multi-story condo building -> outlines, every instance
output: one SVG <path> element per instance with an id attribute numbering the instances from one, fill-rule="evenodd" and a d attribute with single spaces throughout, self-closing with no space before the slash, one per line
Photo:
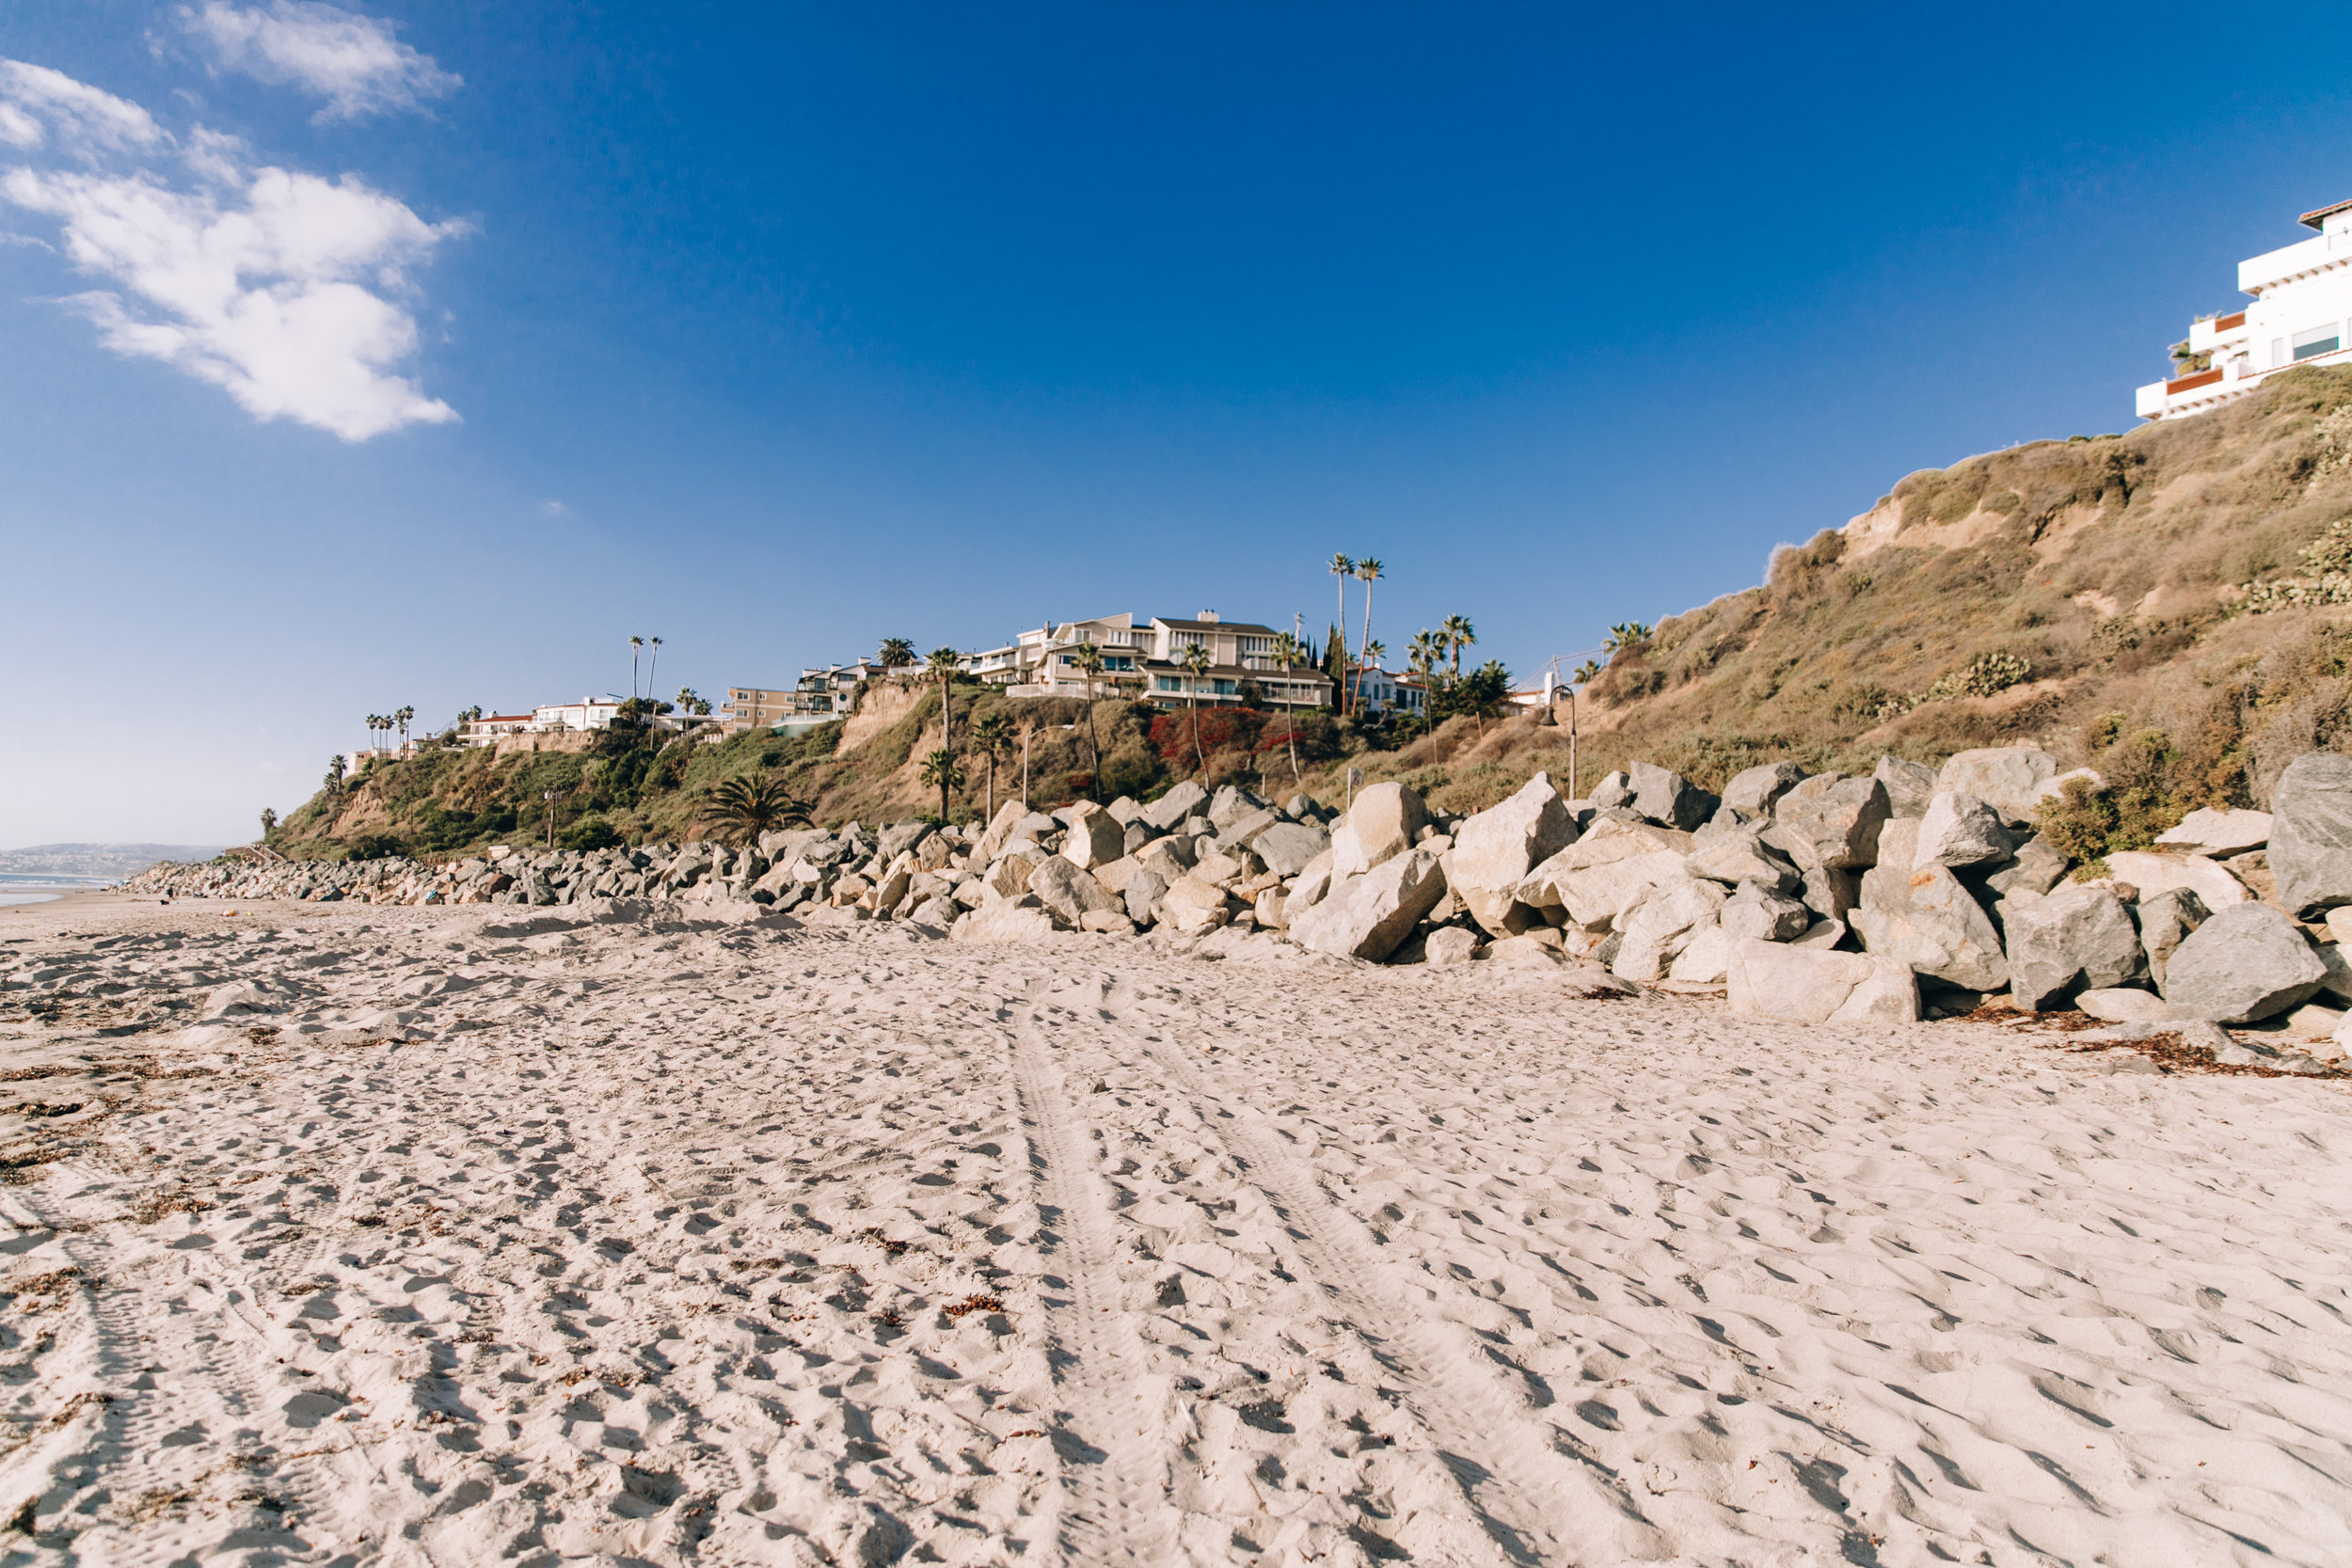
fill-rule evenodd
<path id="1" fill-rule="evenodd" d="M 864 657 L 851 664 L 803 669 L 797 686 L 791 689 L 733 687 L 718 713 L 726 734 L 739 734 L 757 726 L 800 731 L 846 716 L 851 695 L 860 684 L 891 673 L 875 661 Z"/>
<path id="2" fill-rule="evenodd" d="M 1120 691 L 1171 703 L 1239 704 L 1248 694 L 1244 688 L 1254 685 L 1265 704 L 1295 707 L 1330 706 L 1332 681 L 1312 666 L 1283 666 L 1275 654 L 1279 632 L 1261 624 L 1223 622 L 1214 610 L 1190 619 L 1154 618 L 1139 626 L 1131 613 L 1044 626 L 1020 634 L 1012 643 L 968 656 L 965 670 L 1016 696 L 1087 696 L 1090 686 L 1076 650 L 1090 643 L 1102 653 L 1103 670 L 1090 683 L 1093 696 Z M 1197 675 L 1179 662 L 1188 648 L 1197 644 L 1209 654 L 1209 668 Z"/>
<path id="3" fill-rule="evenodd" d="M 2352 317 L 2352 199 L 2302 214 L 2299 221 L 2319 233 L 2314 237 L 2240 262 L 2237 288 L 2254 301 L 2237 311 L 2202 318 L 2191 325 L 2186 346 L 2192 358 L 2181 376 L 2137 388 L 2136 411 L 2146 420 L 2170 419 L 2199 413 L 2248 393 L 2275 372 L 2301 363 L 2342 364 L 2352 358 L 2352 337 L 2345 329 Z"/>

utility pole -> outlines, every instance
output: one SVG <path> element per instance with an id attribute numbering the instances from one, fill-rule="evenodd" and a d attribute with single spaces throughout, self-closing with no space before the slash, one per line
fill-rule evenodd
<path id="1" fill-rule="evenodd" d="M 553 806 L 558 795 L 557 789 L 550 787 L 543 790 L 543 798 L 547 804 L 548 816 L 547 821 L 547 838 L 548 847 L 551 852 L 553 846 L 552 836 L 553 821 Z"/>

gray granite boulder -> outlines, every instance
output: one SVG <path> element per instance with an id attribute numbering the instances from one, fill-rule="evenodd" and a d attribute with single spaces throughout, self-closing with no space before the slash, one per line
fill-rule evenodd
<path id="1" fill-rule="evenodd" d="M 2329 908 L 2352 903 L 2352 756 L 2311 752 L 2291 761 L 2273 790 L 2272 823 L 2267 853 L 2280 902 L 2301 918 L 2314 918 Z"/>
<path id="2" fill-rule="evenodd" d="M 1993 808 L 1973 797 L 1959 792 L 1943 791 L 1933 795 L 1919 825 L 1911 866 L 1934 865 L 1957 868 L 2007 861 L 2012 856 L 2014 843 Z"/>
<path id="3" fill-rule="evenodd" d="M 2046 895 L 2019 892 L 2003 900 L 2010 983 L 2017 1006 L 2031 1011 L 2047 1010 L 2085 989 L 2111 989 L 2129 985 L 2144 975 L 2145 967 L 2137 931 L 2122 903 L 2104 886 L 2070 883 Z"/>
<path id="4" fill-rule="evenodd" d="M 1318 827 L 1301 822 L 1278 822 L 1258 832 L 1249 840 L 1249 846 L 1272 871 L 1286 878 L 1298 875 L 1314 858 L 1328 847 L 1328 835 Z"/>
<path id="5" fill-rule="evenodd" d="M 1761 825 L 1753 823 L 1726 826 L 1720 817 L 1693 834 L 1692 851 L 1684 863 L 1692 875 L 1733 886 L 1750 883 L 1774 893 L 1788 893 L 1801 885 L 1802 879 L 1794 866 L 1761 841 Z"/>
<path id="6" fill-rule="evenodd" d="M 1209 792 L 1197 782 L 1187 780 L 1177 784 L 1166 794 L 1144 809 L 1141 820 L 1156 832 L 1166 833 L 1191 816 L 1206 815 Z"/>
<path id="7" fill-rule="evenodd" d="M 1635 790 L 1629 778 L 1624 771 L 1613 771 L 1604 777 L 1592 793 L 1588 803 L 1597 811 L 1632 807 Z"/>
<path id="8" fill-rule="evenodd" d="M 1879 832 L 1890 815 L 1885 788 L 1874 779 L 1854 779 L 1833 773 L 1808 778 L 1780 797 L 1774 805 L 1772 824 L 1764 840 L 1786 854 L 1802 869 L 1860 869 L 1875 864 Z"/>
<path id="9" fill-rule="evenodd" d="M 1981 882 L 1990 896 L 1999 899 L 2022 892 L 2037 895 L 2046 894 L 2063 879 L 2070 864 L 2068 857 L 2037 835 L 2024 839 L 2012 852 L 2011 860 L 1994 868 Z"/>
<path id="10" fill-rule="evenodd" d="M 1312 951 L 1378 961 L 1389 958 L 1446 891 L 1438 857 L 1418 848 L 1389 859 L 1364 874 L 1335 881 L 1329 892 L 1311 908 L 1291 917 L 1290 936 L 1301 945 Z"/>
<path id="11" fill-rule="evenodd" d="M 1803 936 L 1813 926 L 1813 914 L 1801 901 L 1779 895 L 1751 882 L 1741 884 L 1724 906 L 1718 921 L 1732 939 L 1786 942 Z"/>
<path id="12" fill-rule="evenodd" d="M 1119 901 L 1087 872 L 1061 856 L 1049 856 L 1041 860 L 1032 872 L 1025 891 L 1072 927 L 1077 926 L 1089 911 L 1120 908 Z"/>
<path id="13" fill-rule="evenodd" d="M 1990 805 L 2010 824 L 2028 823 L 2058 770 L 2056 759 L 2046 752 L 2024 746 L 1965 750 L 1947 760 L 1937 775 L 1937 790 L 1965 793 Z"/>
<path id="14" fill-rule="evenodd" d="M 2177 1015 L 2225 1023 L 2249 1023 L 2283 1012 L 2302 1004 L 2320 989 L 2328 969 L 2296 925 L 2283 912 L 2267 905 L 2248 902 L 2216 912 L 2178 944 L 2167 963 L 2163 996 Z"/>
<path id="15" fill-rule="evenodd" d="M 1887 791 L 1892 816 L 1898 818 L 1916 818 L 1924 816 L 1931 799 L 1937 792 L 1937 771 L 1922 764 L 1889 755 L 1882 756 L 1872 775 Z"/>
<path id="16" fill-rule="evenodd" d="M 1667 827 L 1684 831 L 1694 830 L 1715 814 L 1718 799 L 1675 772 L 1645 762 L 1634 762 L 1629 770 L 1634 808 L 1648 819 Z"/>
<path id="17" fill-rule="evenodd" d="M 2152 979 L 2161 990 L 2169 958 L 2182 942 L 2209 918 L 2211 911 L 2193 889 L 2182 887 L 2149 896 L 2143 895 L 2134 910 Z"/>
<path id="18" fill-rule="evenodd" d="M 2010 981 L 2009 963 L 1992 920 L 1947 867 L 1931 863 L 1909 871 L 1883 864 L 1863 876 L 1861 902 L 1852 912 L 1852 924 L 1870 955 L 1900 958 L 1917 973 L 1956 987 L 1979 990 L 1994 990 Z"/>
<path id="19" fill-rule="evenodd" d="M 1905 963 L 1872 956 L 1752 941 L 1734 942 L 1726 968 L 1727 1001 L 1733 1015 L 1816 1024 L 1829 1022 L 1897 1022 L 1916 1021 L 1919 1004 L 1916 976 Z"/>
<path id="20" fill-rule="evenodd" d="M 1795 763 L 1784 761 L 1752 767 L 1735 775 L 1724 786 L 1720 806 L 1736 813 L 1741 821 L 1767 816 L 1777 800 L 1807 776 L 1805 770 Z"/>

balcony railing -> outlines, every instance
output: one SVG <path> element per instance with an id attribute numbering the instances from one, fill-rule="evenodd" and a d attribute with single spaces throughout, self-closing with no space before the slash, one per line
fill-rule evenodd
<path id="1" fill-rule="evenodd" d="M 2223 379 L 2223 370 L 2214 369 L 2177 379 L 2169 380 L 2165 383 L 2166 395 L 2170 396 L 2217 383 Z"/>

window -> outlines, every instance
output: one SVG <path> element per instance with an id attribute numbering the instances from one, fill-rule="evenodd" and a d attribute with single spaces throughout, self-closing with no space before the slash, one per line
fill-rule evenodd
<path id="1" fill-rule="evenodd" d="M 2331 323 L 2296 333 L 2293 339 L 2293 356 L 2296 361 L 2336 352 L 2342 342 L 2337 324 Z"/>
<path id="2" fill-rule="evenodd" d="M 1216 695 L 1233 695 L 1236 689 L 1236 683 L 1231 680 L 1217 679 L 1210 682 L 1210 689 Z"/>
<path id="3" fill-rule="evenodd" d="M 1177 692 L 1183 689 L 1181 682 L 1173 676 L 1155 676 L 1153 689 L 1165 692 Z"/>

